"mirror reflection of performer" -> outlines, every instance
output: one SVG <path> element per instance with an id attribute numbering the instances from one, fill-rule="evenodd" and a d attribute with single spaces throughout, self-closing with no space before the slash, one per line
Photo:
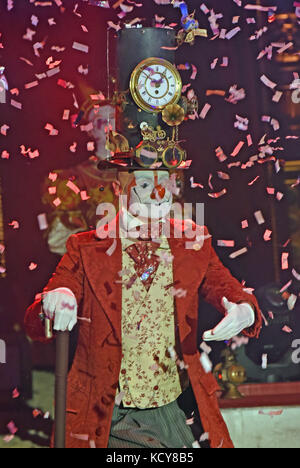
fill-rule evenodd
<path id="1" fill-rule="evenodd" d="M 74 362 L 68 378 L 66 444 L 68 448 L 184 448 L 201 447 L 203 438 L 213 448 L 227 448 L 233 445 L 219 409 L 216 394 L 218 386 L 212 374 L 202 365 L 197 344 L 198 292 L 225 317 L 215 328 L 204 333 L 203 341 L 228 340 L 242 332 L 249 337 L 258 337 L 261 327 L 261 315 L 256 298 L 244 290 L 242 286 L 221 263 L 212 247 L 211 237 L 205 227 L 202 245 L 196 238 L 194 248 L 186 249 L 187 236 L 181 221 L 170 219 L 171 231 L 168 237 L 163 228 L 169 216 L 173 198 L 168 169 L 146 170 L 136 165 L 134 169 L 121 166 L 118 170 L 119 193 L 127 196 L 128 203 L 124 205 L 114 220 L 102 229 L 74 235 L 69 238 L 66 253 L 40 298 L 28 309 L 25 320 L 26 331 L 33 340 L 45 342 L 43 319 L 48 318 L 54 320 L 54 330 L 63 331 L 79 326 L 79 337 Z M 149 221 L 156 226 L 155 239 L 148 231 Z M 137 204 L 143 211 L 142 217 L 137 211 Z M 186 294 L 176 295 L 178 287 Z"/>
<path id="2" fill-rule="evenodd" d="M 89 134 L 93 140 L 95 150 L 92 157 L 80 164 L 69 169 L 52 171 L 50 178 L 44 180 L 42 201 L 47 207 L 49 222 L 47 237 L 48 245 L 51 252 L 62 256 L 66 251 L 66 242 L 70 235 L 96 227 L 96 207 L 102 202 L 117 203 L 112 188 L 113 177 L 106 171 L 98 171 L 97 166 L 99 160 L 106 158 L 110 151 L 115 149 L 113 138 L 115 128 L 117 104 L 115 100 L 92 100 L 90 94 L 98 95 L 95 91 L 89 90 L 89 94 L 80 111 L 78 124 L 90 127 Z"/>

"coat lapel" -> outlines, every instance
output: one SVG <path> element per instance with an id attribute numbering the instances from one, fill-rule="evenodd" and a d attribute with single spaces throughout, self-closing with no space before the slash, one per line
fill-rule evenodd
<path id="1" fill-rule="evenodd" d="M 180 336 L 182 354 L 191 355 L 195 353 L 197 342 L 198 312 L 198 307 L 195 303 L 198 299 L 198 291 L 206 271 L 209 256 L 204 253 L 205 247 L 203 247 L 203 255 L 197 251 L 190 249 L 186 249 L 186 242 L 190 242 L 190 239 L 185 238 L 183 234 L 182 240 L 172 237 L 168 240 L 174 257 L 173 264 L 173 270 L 175 289 L 183 289 L 187 293 L 181 297 L 176 295 L 175 300 Z"/>
<path id="2" fill-rule="evenodd" d="M 118 274 L 122 269 L 122 249 L 120 239 L 115 239 L 108 237 L 100 240 L 95 234 L 95 238 L 91 243 L 82 244 L 81 251 L 83 264 L 86 275 L 97 299 L 101 305 L 113 330 L 116 332 L 116 336 L 121 343 L 121 319 L 122 297 L 122 285 L 116 281 L 121 279 Z"/>

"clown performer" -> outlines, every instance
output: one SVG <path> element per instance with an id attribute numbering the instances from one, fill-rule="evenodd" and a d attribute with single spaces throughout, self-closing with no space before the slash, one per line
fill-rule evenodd
<path id="1" fill-rule="evenodd" d="M 262 324 L 261 313 L 255 296 L 245 291 L 240 283 L 219 260 L 212 246 L 212 239 L 202 220 L 188 221 L 173 201 L 178 195 L 178 182 L 188 164 L 178 136 L 178 127 L 185 113 L 180 104 L 181 83 L 169 49 L 162 52 L 161 45 L 175 45 L 175 31 L 154 28 L 132 29 L 121 31 L 119 50 L 120 90 L 130 88 L 132 98 L 127 94 L 128 103 L 123 114 L 123 125 L 117 125 L 129 141 L 131 128 L 139 128 L 144 140 L 135 145 L 135 136 L 129 143 L 129 150 L 117 148 L 108 159 L 102 159 L 98 164 L 99 171 L 108 173 L 120 202 L 117 214 L 113 204 L 99 204 L 96 214 L 100 217 L 95 230 L 73 234 L 67 240 L 67 251 L 43 292 L 28 309 L 25 318 L 26 333 L 34 340 L 46 343 L 44 319 L 52 320 L 54 333 L 78 328 L 78 339 L 74 360 L 68 376 L 65 437 L 67 448 L 194 448 L 209 447 L 232 448 L 233 444 L 218 406 L 216 394 L 219 388 L 205 357 L 198 347 L 198 293 L 221 313 L 220 322 L 215 328 L 204 333 L 203 342 L 230 340 L 241 332 L 248 337 L 258 337 Z M 138 43 L 141 47 L 132 49 L 129 45 Z M 170 93 L 168 105 L 163 104 Z M 166 136 L 170 126 L 173 134 Z"/>
<path id="2" fill-rule="evenodd" d="M 200 447 L 201 436 L 208 433 L 210 447 L 233 447 L 230 437 L 220 412 L 215 394 L 218 388 L 215 378 L 202 366 L 197 346 L 198 293 L 225 316 L 215 328 L 204 333 L 204 342 L 229 340 L 241 332 L 248 337 L 257 337 L 261 327 L 261 317 L 256 298 L 243 290 L 242 286 L 221 263 L 213 249 L 211 237 L 205 227 L 202 242 L 197 239 L 191 249 L 191 232 L 186 236 L 183 223 L 169 217 L 172 204 L 172 188 L 169 171 L 165 168 L 154 171 L 131 165 L 129 170 L 123 164 L 118 171 L 117 187 L 122 200 L 122 206 L 116 218 L 105 224 L 100 224 L 95 231 L 73 235 L 68 240 L 66 253 L 40 299 L 28 309 L 25 320 L 28 335 L 34 340 L 45 341 L 43 315 L 54 320 L 54 331 L 72 330 L 78 323 L 79 337 L 75 358 L 68 379 L 66 438 L 68 448 L 88 448 L 92 445 L 98 448 L 186 448 Z M 169 238 L 165 233 L 164 225 L 170 220 Z M 186 294 L 175 295 L 178 289 Z"/>

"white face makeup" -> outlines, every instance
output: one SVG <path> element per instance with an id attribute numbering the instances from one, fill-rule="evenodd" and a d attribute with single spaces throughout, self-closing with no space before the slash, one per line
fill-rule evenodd
<path id="1" fill-rule="evenodd" d="M 116 125 L 116 121 L 115 108 L 109 105 L 98 108 L 100 109 L 96 113 L 94 109 L 89 113 L 89 122 L 93 122 L 93 128 L 91 132 L 92 137 L 96 140 L 96 145 L 97 149 L 96 154 L 100 159 L 106 159 L 108 151 L 105 147 L 106 145 L 106 135 L 109 130 L 115 130 Z"/>
<path id="2" fill-rule="evenodd" d="M 129 196 L 129 212 L 135 216 L 138 216 L 142 218 L 155 219 L 164 219 L 170 212 L 173 200 L 172 193 L 166 188 L 166 184 L 169 179 L 169 172 L 165 171 L 134 171 L 136 185 L 132 187 Z"/>

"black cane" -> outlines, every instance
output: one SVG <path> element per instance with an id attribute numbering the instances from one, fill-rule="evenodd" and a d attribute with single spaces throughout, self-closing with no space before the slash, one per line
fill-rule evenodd
<path id="1" fill-rule="evenodd" d="M 55 381 L 55 427 L 54 448 L 65 448 L 65 438 L 66 416 L 66 406 L 67 384 L 69 357 L 69 330 L 64 332 L 57 332 L 56 339 L 56 358 Z"/>
<path id="2" fill-rule="evenodd" d="M 56 354 L 55 377 L 55 417 L 54 440 L 54 448 L 65 448 L 65 438 L 66 416 L 66 406 L 67 382 L 69 359 L 69 330 L 64 332 L 56 332 Z M 46 333 L 50 338 L 52 334 L 51 326 L 48 320 L 46 324 Z"/>

